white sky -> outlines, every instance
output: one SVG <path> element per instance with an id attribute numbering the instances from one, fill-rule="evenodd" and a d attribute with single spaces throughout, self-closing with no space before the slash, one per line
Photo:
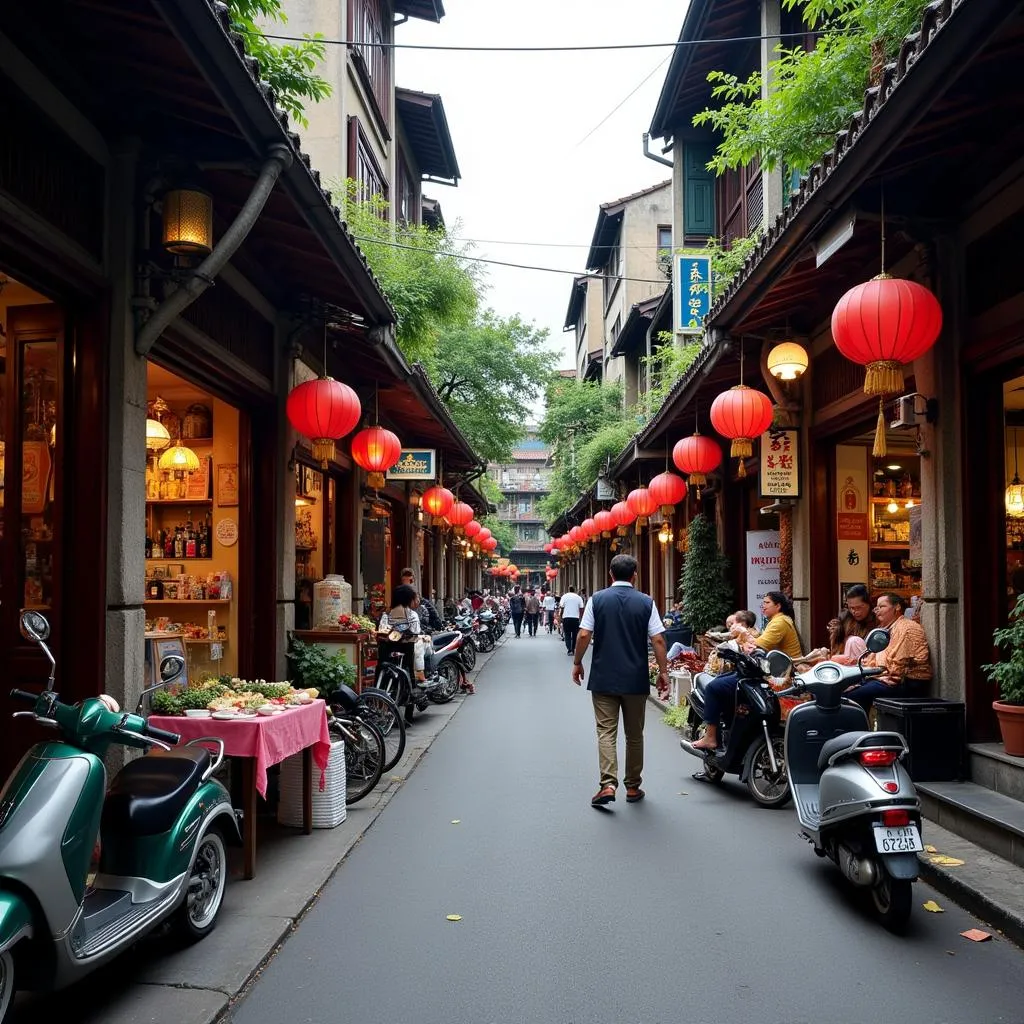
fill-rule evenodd
<path id="1" fill-rule="evenodd" d="M 571 53 L 461 53 L 399 49 L 396 58 L 396 85 L 441 95 L 463 178 L 456 189 L 425 182 L 423 192 L 439 201 L 449 229 L 461 220 L 460 237 L 485 240 L 560 243 L 571 247 L 479 243 L 475 256 L 582 272 L 600 204 L 670 178 L 672 169 L 643 157 L 642 134 L 649 126 L 672 51 L 668 49 Z M 444 0 L 446 15 L 439 25 L 412 20 L 396 29 L 396 42 L 443 45 L 570 45 L 676 41 L 689 0 L 523 0 L 510 4 L 489 0 Z M 549 330 L 552 344 L 561 354 L 560 367 L 573 366 L 571 335 L 562 333 L 572 276 L 491 266 L 488 270 L 489 293 L 486 300 L 501 316 L 516 314 Z M 582 140 L 649 74 L 649 80 L 593 134 Z"/>

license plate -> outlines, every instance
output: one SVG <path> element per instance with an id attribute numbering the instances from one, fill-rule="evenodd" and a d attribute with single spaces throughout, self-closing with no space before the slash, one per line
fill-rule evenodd
<path id="1" fill-rule="evenodd" d="M 895 827 L 874 826 L 875 839 L 877 852 L 885 854 L 920 852 L 924 849 L 919 831 L 916 825 Z"/>

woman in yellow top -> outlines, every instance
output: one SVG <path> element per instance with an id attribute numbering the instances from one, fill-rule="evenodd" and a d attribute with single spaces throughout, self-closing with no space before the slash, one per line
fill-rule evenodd
<path id="1" fill-rule="evenodd" d="M 791 601 L 783 592 L 771 591 L 764 596 L 762 603 L 762 611 L 768 622 L 758 638 L 744 645 L 744 650 L 749 654 L 756 648 L 766 651 L 778 649 L 794 660 L 802 658 L 802 644 L 793 619 L 793 607 Z"/>

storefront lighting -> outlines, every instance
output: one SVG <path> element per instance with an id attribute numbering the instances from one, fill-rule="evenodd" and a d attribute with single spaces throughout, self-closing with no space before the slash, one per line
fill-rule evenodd
<path id="1" fill-rule="evenodd" d="M 154 452 L 161 451 L 169 445 L 171 440 L 169 432 L 160 421 L 152 418 L 147 418 L 146 423 L 146 447 L 149 452 Z"/>
<path id="2" fill-rule="evenodd" d="M 894 501 L 892 501 L 887 504 L 886 509 L 890 514 L 898 512 L 899 508 L 898 503 Z"/>
<path id="3" fill-rule="evenodd" d="M 673 539 L 673 531 L 665 524 L 663 524 L 657 536 L 660 543 L 664 545 L 670 543 Z"/>
<path id="4" fill-rule="evenodd" d="M 159 469 L 177 472 L 192 472 L 200 469 L 200 460 L 193 450 L 181 444 L 180 438 L 174 446 L 166 449 L 160 456 L 158 464 Z"/>
<path id="5" fill-rule="evenodd" d="M 167 192 L 163 199 L 162 245 L 167 251 L 182 256 L 206 256 L 211 252 L 213 243 L 212 218 L 212 198 L 208 193 L 195 189 L 178 189 Z"/>
<path id="6" fill-rule="evenodd" d="M 915 506 L 915 502 L 911 499 L 905 503 L 904 508 L 909 510 Z"/>
<path id="7" fill-rule="evenodd" d="M 1024 485 L 1019 478 L 1018 469 L 1017 442 L 1017 432 L 1015 427 L 1013 433 L 1014 455 L 1014 475 L 1010 485 L 1006 488 L 1004 497 L 1006 514 L 1014 518 L 1024 518 Z"/>
<path id="8" fill-rule="evenodd" d="M 807 352 L 800 344 L 790 341 L 786 341 L 774 347 L 769 353 L 767 359 L 767 367 L 772 376 L 783 381 L 791 381 L 799 379 L 806 370 L 809 364 L 809 358 Z"/>
<path id="9" fill-rule="evenodd" d="M 315 505 L 316 499 L 312 497 L 303 495 L 295 497 L 295 507 L 306 507 Z"/>
<path id="10" fill-rule="evenodd" d="M 897 464 L 890 464 L 886 466 L 886 470 L 893 472 L 897 472 L 902 470 L 902 466 Z"/>

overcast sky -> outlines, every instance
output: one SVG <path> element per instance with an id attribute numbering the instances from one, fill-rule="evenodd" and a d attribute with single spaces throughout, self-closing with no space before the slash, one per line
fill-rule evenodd
<path id="1" fill-rule="evenodd" d="M 642 134 L 649 126 L 671 54 L 669 49 L 570 53 L 461 53 L 398 49 L 396 85 L 441 95 L 463 178 L 456 189 L 425 182 L 424 193 L 440 201 L 448 228 L 460 222 L 459 237 L 481 240 L 474 254 L 494 259 L 582 272 L 600 204 L 670 178 L 671 169 L 643 157 Z M 513 5 L 490 0 L 445 0 L 446 15 L 439 25 L 412 20 L 396 29 L 396 42 L 464 46 L 480 45 L 541 46 L 676 41 L 689 0 L 521 0 Z M 488 303 L 501 315 L 517 314 L 548 330 L 562 367 L 573 366 L 571 336 L 561 333 L 573 278 L 569 275 L 490 266 Z M 625 103 L 621 103 L 647 76 L 651 76 Z M 558 243 L 553 247 L 510 243 Z"/>

